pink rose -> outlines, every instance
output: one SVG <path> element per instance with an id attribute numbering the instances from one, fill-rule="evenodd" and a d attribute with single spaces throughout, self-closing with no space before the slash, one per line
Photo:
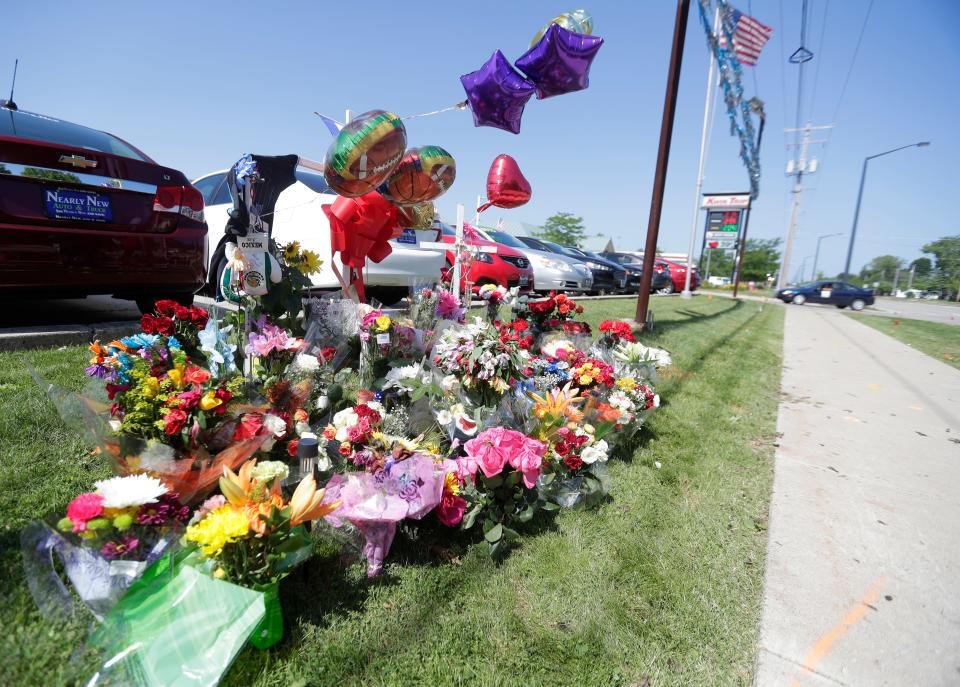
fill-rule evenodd
<path id="1" fill-rule="evenodd" d="M 464 446 L 468 457 L 475 461 L 479 468 L 486 477 L 490 478 L 500 473 L 507 462 L 508 455 L 501 449 L 501 442 L 506 429 L 499 427 L 486 430 L 473 439 L 466 442 Z"/>
<path id="2" fill-rule="evenodd" d="M 94 493 L 84 493 L 75 497 L 67 507 L 67 516 L 73 524 L 73 532 L 81 532 L 86 531 L 88 521 L 101 515 L 104 511 L 103 504 L 103 498 L 100 494 Z"/>
<path id="3" fill-rule="evenodd" d="M 460 523 L 464 515 L 466 507 L 466 500 L 459 496 L 448 492 L 444 492 L 440 503 L 436 509 L 437 516 L 441 523 L 447 526 L 454 526 Z"/>
<path id="4" fill-rule="evenodd" d="M 533 488 L 540 473 L 544 455 L 546 451 L 546 444 L 526 437 L 521 451 L 511 453 L 510 464 L 518 471 L 522 473 L 524 483 L 527 488 Z"/>

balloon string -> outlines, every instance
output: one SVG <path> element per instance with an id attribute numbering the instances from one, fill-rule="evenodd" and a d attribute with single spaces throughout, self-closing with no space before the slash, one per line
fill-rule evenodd
<path id="1" fill-rule="evenodd" d="M 450 106 L 433 111 L 417 114 L 409 115 L 401 117 L 402 120 L 407 120 L 422 117 L 430 116 L 453 110 L 460 110 L 465 109 L 468 105 L 468 101 L 464 100 Z"/>

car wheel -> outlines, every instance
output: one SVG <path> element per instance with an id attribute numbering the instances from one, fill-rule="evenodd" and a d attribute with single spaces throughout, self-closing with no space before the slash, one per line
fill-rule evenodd
<path id="1" fill-rule="evenodd" d="M 865 306 L 865 301 L 861 299 L 855 299 L 850 305 L 851 309 L 855 311 L 862 311 Z"/>
<path id="2" fill-rule="evenodd" d="M 659 294 L 669 295 L 675 292 L 675 288 L 672 280 L 668 285 L 658 290 Z"/>
<path id="3" fill-rule="evenodd" d="M 193 304 L 194 296 L 193 293 L 158 294 L 147 296 L 136 297 L 135 301 L 139 309 L 142 314 L 152 314 L 155 310 L 155 303 L 159 300 L 172 300 L 183 306 L 189 307 Z"/>
<path id="4" fill-rule="evenodd" d="M 372 287 L 366 289 L 368 296 L 376 299 L 381 302 L 384 306 L 391 306 L 395 305 L 408 295 L 409 289 L 402 287 Z"/>
<path id="5" fill-rule="evenodd" d="M 798 305 L 803 305 L 806 301 L 806 297 L 801 294 L 797 294 L 792 298 L 792 303 Z"/>

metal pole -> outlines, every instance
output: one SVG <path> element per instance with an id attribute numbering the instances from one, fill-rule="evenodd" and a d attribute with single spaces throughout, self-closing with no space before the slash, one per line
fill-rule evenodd
<path id="1" fill-rule="evenodd" d="M 850 240 L 844 270 L 845 278 L 849 278 L 852 255 L 855 239 L 864 186 L 868 163 L 871 158 L 867 157 L 864 161 L 862 171 L 852 227 Z"/>
<path id="2" fill-rule="evenodd" d="M 745 251 L 745 245 L 746 241 L 748 224 L 751 211 L 752 198 L 748 203 L 744 216 L 742 225 L 741 236 L 736 264 L 734 270 L 734 282 L 733 297 L 737 298 L 742 271 L 743 255 Z"/>
<path id="3" fill-rule="evenodd" d="M 908 281 L 907 291 L 910 291 L 912 288 L 912 284 L 914 279 L 915 271 L 915 265 L 911 265 Z"/>
<path id="4" fill-rule="evenodd" d="M 897 267 L 895 274 L 893 282 L 892 291 L 891 295 L 895 296 L 897 291 L 897 285 L 898 285 L 900 269 Z"/>
<path id="5" fill-rule="evenodd" d="M 658 153 L 646 239 L 642 273 L 635 318 L 642 327 L 646 328 L 651 283 L 657 245 L 666 177 L 681 67 L 690 0 L 678 0 L 673 40 L 664 105 Z"/>
<path id="6" fill-rule="evenodd" d="M 826 237 L 820 236 L 822 237 L 818 237 L 816 247 L 812 271 L 812 279 L 815 280 L 816 278 L 816 270 L 817 266 L 820 247 L 821 240 Z"/>
<path id="7" fill-rule="evenodd" d="M 709 281 L 710 275 L 710 265 L 712 254 L 713 249 L 708 247 L 707 250 L 706 273 L 705 280 Z"/>
<path id="8" fill-rule="evenodd" d="M 693 216 L 688 251 L 687 266 L 682 297 L 689 299 L 692 295 L 690 288 L 693 265 L 693 254 L 700 211 L 702 185 L 704 180 L 704 171 L 706 150 L 713 96 L 713 77 L 715 61 L 715 55 L 711 46 L 710 51 L 710 58 L 701 137 L 698 170 L 695 192 Z M 715 14 L 714 23 L 714 35 L 718 35 L 720 9 L 718 4 Z"/>

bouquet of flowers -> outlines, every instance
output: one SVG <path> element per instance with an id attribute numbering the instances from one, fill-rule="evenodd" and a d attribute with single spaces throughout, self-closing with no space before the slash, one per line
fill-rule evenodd
<path id="1" fill-rule="evenodd" d="M 575 316 L 583 313 L 583 307 L 575 302 L 572 298 L 563 293 L 550 292 L 545 300 L 523 302 L 518 300 L 514 306 L 517 317 L 527 319 L 538 333 L 560 330 L 572 334 L 590 334 L 589 324 L 575 321 Z"/>
<path id="2" fill-rule="evenodd" d="M 642 426 L 646 416 L 661 403 L 652 385 L 631 377 L 620 377 L 616 381 L 612 390 L 602 399 L 593 399 L 589 405 L 588 419 L 595 428 L 597 437 L 615 439 L 617 443 L 626 440 L 635 434 Z"/>
<path id="3" fill-rule="evenodd" d="M 55 580 L 51 553 L 58 553 L 68 577 L 81 600 L 98 618 L 102 618 L 136 578 L 171 546 L 190 517 L 190 509 L 179 501 L 178 494 L 171 491 L 157 479 L 143 474 L 102 479 L 94 484 L 94 491 L 76 496 L 67 507 L 65 516 L 55 520 L 55 527 L 40 521 L 24 530 L 22 541 L 28 582 L 40 609 L 49 610 L 56 606 L 69 607 L 69 596 Z"/>
<path id="4" fill-rule="evenodd" d="M 368 309 L 363 316 L 360 323 L 361 354 L 359 368 L 361 386 L 366 389 L 371 389 L 386 376 L 391 363 L 401 360 L 413 360 L 423 353 L 417 350 L 415 330 L 411 327 L 399 324 L 391 317 L 376 309 Z"/>
<path id="5" fill-rule="evenodd" d="M 452 292 L 441 286 L 434 288 L 429 287 L 411 290 L 410 318 L 414 327 L 419 330 L 428 331 L 436 329 L 438 321 L 450 321 L 462 324 L 465 320 L 466 311 L 461 302 Z"/>
<path id="6" fill-rule="evenodd" d="M 478 291 L 478 295 L 480 299 L 486 302 L 486 320 L 492 323 L 499 320 L 499 314 L 501 306 L 505 304 L 509 305 L 515 300 L 518 289 L 509 290 L 502 286 L 487 283 L 479 287 Z"/>
<path id="7" fill-rule="evenodd" d="M 380 403 L 371 400 L 340 411 L 334 415 L 330 424 L 323 430 L 322 437 L 327 442 L 333 441 L 337 443 L 337 452 L 346 459 L 350 458 L 355 452 L 360 450 L 372 437 L 377 430 L 385 412 L 383 407 Z"/>
<path id="8" fill-rule="evenodd" d="M 462 391 L 474 406 L 497 407 L 502 396 L 516 382 L 526 377 L 528 353 L 520 347 L 518 342 L 501 336 L 496 328 L 476 318 L 474 322 L 463 327 L 446 329 L 435 344 L 430 360 L 441 375 L 454 375 L 461 385 Z"/>
<path id="9" fill-rule="evenodd" d="M 625 321 L 619 321 L 605 320 L 600 323 L 599 329 L 601 333 L 598 343 L 602 348 L 611 349 L 622 343 L 632 343 L 636 341 L 630 324 Z"/>
<path id="10" fill-rule="evenodd" d="M 672 365 L 671 355 L 665 350 L 646 346 L 638 342 L 624 341 L 615 346 L 611 351 L 612 362 L 617 368 L 620 374 L 657 381 L 657 369 Z"/>
<path id="11" fill-rule="evenodd" d="M 548 445 L 521 432 L 501 427 L 495 427 L 483 431 L 463 445 L 464 455 L 456 459 L 455 483 L 451 478 L 446 491 L 449 495 L 443 510 L 438 515 L 442 522 L 451 525 L 459 523 L 462 529 L 471 529 L 479 520 L 492 556 L 499 557 L 519 535 L 512 527 L 515 522 L 529 522 L 541 504 L 535 487 L 541 474 Z"/>
<path id="12" fill-rule="evenodd" d="M 288 476 L 288 467 L 281 462 L 249 460 L 235 473 L 227 467 L 220 481 L 221 494 L 208 499 L 195 514 L 184 539 L 197 547 L 202 559 L 209 562 L 212 576 L 238 585 L 264 591 L 267 608 L 266 616 L 250 638 L 257 648 L 267 648 L 282 638 L 283 626 L 278 597 L 278 584 L 294 566 L 312 555 L 312 542 L 304 524 L 329 514 L 339 507 L 339 501 L 324 501 L 325 491 L 317 488 L 313 475 L 305 476 L 287 501 L 282 493 L 279 483 Z"/>

